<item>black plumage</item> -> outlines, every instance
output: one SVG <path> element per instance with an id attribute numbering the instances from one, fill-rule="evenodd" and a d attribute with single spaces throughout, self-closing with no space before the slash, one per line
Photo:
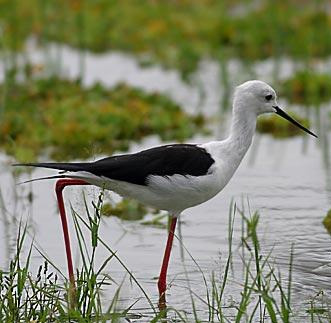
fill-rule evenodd
<path id="1" fill-rule="evenodd" d="M 38 163 L 18 164 L 25 166 L 31 166 L 49 168 L 73 172 L 82 171 L 86 171 L 98 176 L 103 176 L 111 179 L 118 180 L 140 185 L 147 185 L 147 179 L 149 175 L 170 176 L 176 174 L 198 176 L 206 175 L 210 167 L 215 161 L 205 149 L 196 145 L 190 144 L 175 144 L 173 145 L 167 145 L 153 148 L 136 153 L 120 155 L 109 157 L 94 162 L 86 163 Z"/>

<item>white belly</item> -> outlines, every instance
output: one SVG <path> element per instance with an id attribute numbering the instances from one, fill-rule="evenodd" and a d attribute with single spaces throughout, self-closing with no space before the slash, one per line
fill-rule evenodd
<path id="1" fill-rule="evenodd" d="M 217 177 L 213 174 L 198 177 L 194 176 L 173 175 L 166 177 L 152 175 L 148 179 L 148 185 L 138 185 L 116 180 L 94 176 L 87 178 L 85 172 L 84 179 L 90 183 L 118 193 L 122 196 L 135 199 L 145 204 L 161 210 L 166 210 L 173 213 L 179 213 L 188 208 L 202 203 L 214 197 L 224 186 L 218 181 Z"/>
<path id="2" fill-rule="evenodd" d="M 193 176 L 184 176 L 176 174 L 170 177 L 153 176 L 149 179 L 148 186 L 149 190 L 157 195 L 156 203 L 158 208 L 167 210 L 182 211 L 187 208 L 200 204 L 214 197 L 221 189 L 216 181 L 216 177 L 211 174 L 197 177 Z"/>

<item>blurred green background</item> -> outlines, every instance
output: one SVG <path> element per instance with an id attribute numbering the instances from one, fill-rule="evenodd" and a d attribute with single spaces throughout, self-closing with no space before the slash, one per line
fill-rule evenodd
<path id="1" fill-rule="evenodd" d="M 117 149 L 126 149 L 129 140 L 137 140 L 148 134 L 157 133 L 162 139 L 181 141 L 202 130 L 205 119 L 202 115 L 188 115 L 174 102 L 163 94 L 149 93 L 123 84 L 111 89 L 99 84 L 87 88 L 82 86 L 84 75 L 84 55 L 88 52 L 103 53 L 114 50 L 132 54 L 142 66 L 155 65 L 177 70 L 184 82 L 192 83 L 192 76 L 203 59 L 209 59 L 218 63 L 222 72 L 222 87 L 229 88 L 227 66 L 229 61 L 236 60 L 249 67 L 253 63 L 265 60 L 272 60 L 275 66 L 279 60 L 286 58 L 295 63 L 296 71 L 289 79 L 279 80 L 276 68 L 273 82 L 282 95 L 292 103 L 317 106 L 331 98 L 331 75 L 326 71 L 317 71 L 316 64 L 329 58 L 331 51 L 331 10 L 329 1 L 311 1 L 287 0 L 283 1 L 171 0 L 122 1 L 100 0 L 0 0 L 1 55 L 3 70 L 3 76 L 0 88 L 0 128 L 1 144 L 5 151 L 17 159 L 25 161 L 35 159 L 47 149 L 53 159 L 87 158 L 96 153 L 104 152 L 111 153 Z M 80 50 L 80 72 L 77 78 L 69 79 L 61 74 L 59 69 L 31 63 L 26 52 L 26 44 L 32 38 L 46 54 L 49 43 L 66 44 Z M 280 137 L 297 134 L 283 124 L 271 126 L 269 119 L 267 125 L 258 126 L 259 130 Z M 228 100 L 224 100 L 223 105 L 229 105 Z M 59 54 L 59 67 L 62 58 Z"/>

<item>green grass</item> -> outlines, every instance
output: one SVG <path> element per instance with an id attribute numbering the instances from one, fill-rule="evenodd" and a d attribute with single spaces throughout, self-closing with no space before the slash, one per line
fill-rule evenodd
<path id="1" fill-rule="evenodd" d="M 18 234 L 16 252 L 10 264 L 8 271 L 0 270 L 0 322 L 7 322 L 92 322 L 118 322 L 120 318 L 129 317 L 130 307 L 134 305 L 135 301 L 124 309 L 118 309 L 118 299 L 122 283 L 117 283 L 103 270 L 116 258 L 130 277 L 142 291 L 143 295 L 151 306 L 151 310 L 156 313 L 154 306 L 148 296 L 134 276 L 125 265 L 109 247 L 100 238 L 98 234 L 101 218 L 100 212 L 103 202 L 103 192 L 101 192 L 96 202 L 92 202 L 93 212 L 91 213 L 85 199 L 86 213 L 87 219 L 83 218 L 72 209 L 72 213 L 82 266 L 76 270 L 76 288 L 74 292 L 65 276 L 58 267 L 37 248 L 32 243 L 29 248 L 28 255 L 23 259 L 23 247 L 27 237 L 27 226 L 20 224 Z M 30 271 L 30 261 L 33 248 L 36 249 L 45 260 L 34 276 Z M 95 260 L 96 250 L 101 246 L 105 247 L 109 253 L 100 266 L 96 267 Z M 107 289 L 111 284 L 117 286 L 113 298 L 105 303 L 104 297 Z M 83 235 L 84 227 L 91 233 L 89 238 Z"/>
<path id="2" fill-rule="evenodd" d="M 72 81 L 55 77 L 44 79 L 28 78 L 24 83 L 12 83 L 10 87 L 0 86 L 0 97 L 6 94 L 6 108 L 0 123 L 1 148 L 8 154 L 21 161 L 35 160 L 40 154 L 48 153 L 52 159 L 61 160 L 86 158 L 99 154 L 110 154 L 117 150 L 126 150 L 132 140 L 138 141 L 148 135 L 154 134 L 159 136 L 162 140 L 169 140 L 182 141 L 201 130 L 204 120 L 202 116 L 189 116 L 180 107 L 167 97 L 157 93 L 147 94 L 143 90 L 120 84 L 110 90 L 99 84 L 95 84 L 87 88 L 83 88 L 79 81 Z"/>
<path id="3" fill-rule="evenodd" d="M 37 319 L 41 322 L 48 322 L 54 318 L 59 311 L 65 311 L 64 306 L 64 298 L 63 291 L 65 287 L 59 284 L 58 275 L 50 272 L 47 260 L 40 266 L 36 275 L 32 275 L 29 269 L 31 254 L 33 245 L 30 246 L 28 256 L 22 260 L 22 250 L 27 232 L 27 227 L 20 224 L 18 234 L 16 246 L 16 253 L 10 264 L 8 272 L 0 270 L 0 322 L 27 322 Z"/>
<path id="4" fill-rule="evenodd" d="M 292 289 L 292 274 L 294 259 L 294 247 L 291 248 L 287 272 L 279 272 L 272 258 L 272 250 L 266 253 L 259 238 L 259 214 L 256 212 L 250 215 L 250 211 L 245 212 L 232 203 L 229 212 L 228 251 L 222 272 L 211 272 L 209 279 L 180 239 L 180 244 L 200 273 L 203 287 L 198 293 L 191 289 L 189 273 L 185 268 L 186 278 L 188 285 L 187 293 L 190 298 L 192 308 L 168 307 L 163 313 L 158 313 L 150 298 L 132 273 L 111 249 L 103 242 L 98 233 L 101 222 L 101 211 L 103 203 L 103 192 L 101 192 L 97 200 L 92 203 L 92 212 L 84 197 L 86 213 L 83 217 L 72 209 L 75 230 L 82 264 L 76 273 L 77 293 L 73 294 L 64 275 L 51 260 L 43 255 L 44 261 L 35 274 L 30 273 L 30 264 L 32 252 L 35 248 L 33 243 L 26 247 L 27 227 L 20 223 L 18 234 L 16 252 L 7 271 L 0 270 L 0 322 L 118 322 L 122 318 L 147 320 L 134 310 L 135 300 L 123 310 L 118 305 L 122 283 L 115 282 L 108 274 L 104 274 L 114 261 L 119 261 L 133 282 L 139 288 L 150 307 L 148 317 L 150 322 L 164 322 L 165 317 L 176 322 L 201 322 L 207 320 L 211 322 L 283 322 L 287 323 L 296 318 L 292 305 L 294 295 Z M 305 317 L 305 322 L 323 322 L 330 317 L 331 310 L 323 298 L 323 291 L 307 301 L 306 313 L 299 313 Z M 240 293 L 233 294 L 233 258 L 236 252 L 240 252 L 242 264 L 242 280 L 238 281 Z M 242 225 L 239 249 L 234 245 L 234 226 L 239 215 Z M 99 247 L 105 248 L 110 252 L 98 267 L 94 260 Z M 109 285 L 117 286 L 110 299 L 107 291 Z M 88 230 L 89 237 L 83 234 L 84 228 Z M 27 256 L 23 257 L 23 250 L 27 247 Z M 230 296 L 232 301 L 228 302 Z"/>

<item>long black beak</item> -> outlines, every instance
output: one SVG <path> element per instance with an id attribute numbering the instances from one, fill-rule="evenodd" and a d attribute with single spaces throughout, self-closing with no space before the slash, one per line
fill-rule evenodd
<path id="1" fill-rule="evenodd" d="M 308 129 L 306 128 L 295 120 L 281 109 L 277 106 L 273 106 L 274 110 L 275 108 L 275 113 L 279 115 L 290 122 L 306 132 L 315 137 L 318 138 L 317 135 L 316 135 Z"/>

